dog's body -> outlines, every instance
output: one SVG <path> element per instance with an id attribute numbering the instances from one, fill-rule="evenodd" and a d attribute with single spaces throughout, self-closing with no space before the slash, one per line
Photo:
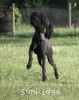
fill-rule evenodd
<path id="1" fill-rule="evenodd" d="M 52 47 L 48 41 L 49 38 L 45 36 L 48 36 L 48 34 L 50 31 L 48 30 L 52 29 L 50 27 L 50 23 L 48 29 L 47 33 L 45 32 L 44 31 L 44 27 L 43 27 L 39 25 L 35 26 L 35 33 L 32 39 L 32 40 L 29 51 L 29 60 L 27 65 L 27 69 L 31 68 L 32 64 L 32 56 L 33 50 L 34 52 L 37 56 L 38 60 L 38 62 L 42 68 L 42 73 L 43 75 L 42 80 L 45 81 L 46 79 L 46 64 L 45 66 L 46 62 L 46 54 L 48 59 L 48 60 L 51 65 L 53 66 L 55 75 L 57 80 L 58 78 L 58 73 L 56 67 L 55 63 L 54 65 L 53 56 L 53 52 Z"/>

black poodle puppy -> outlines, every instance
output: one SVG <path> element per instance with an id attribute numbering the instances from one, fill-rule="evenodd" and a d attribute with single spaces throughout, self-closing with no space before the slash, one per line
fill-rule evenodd
<path id="1" fill-rule="evenodd" d="M 45 81 L 46 79 L 46 68 L 45 64 L 46 60 L 46 54 L 48 59 L 48 60 L 51 65 L 53 66 L 56 78 L 57 80 L 58 78 L 58 74 L 56 66 L 54 63 L 53 58 L 53 53 L 52 46 L 49 44 L 48 39 L 51 38 L 51 33 L 52 27 L 51 29 L 52 26 L 48 21 L 47 19 L 46 16 L 40 14 L 40 16 L 46 17 L 44 19 L 46 21 L 42 21 L 44 20 L 40 17 L 39 18 L 39 14 L 36 12 L 32 13 L 34 14 L 32 17 L 32 14 L 30 20 L 32 25 L 33 25 L 35 29 L 35 33 L 32 39 L 32 40 L 29 50 L 29 60 L 27 65 L 27 69 L 31 68 L 32 64 L 32 56 L 33 50 L 36 55 L 37 53 L 38 62 L 42 68 L 42 73 L 43 75 L 42 80 Z M 46 27 L 46 32 L 45 30 Z"/>

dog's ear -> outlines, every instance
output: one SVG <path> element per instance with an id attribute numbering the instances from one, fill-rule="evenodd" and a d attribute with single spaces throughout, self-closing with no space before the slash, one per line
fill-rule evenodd
<path id="1" fill-rule="evenodd" d="M 38 16 L 41 18 L 41 22 L 44 26 L 46 29 L 49 25 L 49 21 L 46 15 L 42 13 Z"/>
<path id="2" fill-rule="evenodd" d="M 50 22 L 49 25 L 46 29 L 45 36 L 45 37 L 49 39 L 52 37 L 53 33 L 53 26 Z"/>

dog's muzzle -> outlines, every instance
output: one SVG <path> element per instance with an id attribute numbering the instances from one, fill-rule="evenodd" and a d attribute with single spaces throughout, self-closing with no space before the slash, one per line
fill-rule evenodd
<path id="1" fill-rule="evenodd" d="M 42 42 L 45 38 L 45 37 L 43 33 L 40 33 L 40 40 L 42 40 Z"/>

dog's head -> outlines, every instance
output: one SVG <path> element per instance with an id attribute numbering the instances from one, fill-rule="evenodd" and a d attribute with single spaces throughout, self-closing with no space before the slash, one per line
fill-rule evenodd
<path id="1" fill-rule="evenodd" d="M 35 29 L 35 33 L 38 39 L 42 41 L 46 38 L 45 37 L 44 27 L 40 26 L 37 26 Z"/>
<path id="2" fill-rule="evenodd" d="M 39 13 L 37 12 L 33 12 L 30 17 L 30 23 L 35 29 L 36 26 L 41 24 L 41 19 L 40 21 Z"/>
<path id="3" fill-rule="evenodd" d="M 46 15 L 44 15 L 43 13 L 34 12 L 31 14 L 31 16 L 30 16 L 30 23 L 35 28 L 35 32 L 37 33 L 37 35 L 39 34 L 39 37 L 43 40 L 44 38 L 50 39 L 52 37 L 52 33 L 53 33 L 53 27 L 52 24 L 50 24 L 48 18 L 46 17 Z M 46 29 L 46 30 L 45 29 Z M 45 31 L 44 31 L 45 30 Z"/>
<path id="4" fill-rule="evenodd" d="M 46 15 L 41 12 L 42 13 L 37 12 L 33 12 L 30 17 L 30 23 L 34 28 L 38 25 L 42 25 L 43 27 L 47 28 L 49 24 L 49 21 Z"/>

